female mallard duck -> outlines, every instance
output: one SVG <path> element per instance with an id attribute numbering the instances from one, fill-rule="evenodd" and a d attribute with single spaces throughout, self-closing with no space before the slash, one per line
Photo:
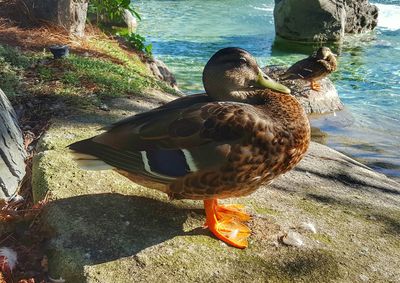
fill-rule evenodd
<path id="1" fill-rule="evenodd" d="M 308 148 L 310 137 L 310 126 L 304 110 L 286 87 L 275 82 L 264 75 L 251 55 L 243 49 L 235 48 L 226 48 L 217 52 L 206 64 L 203 74 L 203 82 L 207 94 L 200 94 L 183 97 L 150 111 L 138 114 L 114 124 L 103 134 L 71 144 L 69 148 L 74 151 L 76 160 L 86 169 L 113 169 L 137 183 L 163 191 L 173 199 L 190 199 L 203 200 L 206 214 L 206 226 L 220 239 L 233 246 L 240 248 L 246 247 L 250 231 L 243 223 L 251 218 L 237 205 L 218 205 L 217 199 L 247 195 L 254 191 L 262 184 L 271 182 L 273 178 L 290 170 L 300 161 Z"/>
<path id="2" fill-rule="evenodd" d="M 337 64 L 336 55 L 331 52 L 330 48 L 326 47 L 322 47 L 317 50 L 317 52 L 306 58 L 297 62 L 288 69 L 280 78 L 282 80 L 290 80 L 301 79 L 305 80 L 310 81 L 310 86 L 312 90 L 320 91 L 321 87 L 316 81 L 328 75 L 333 72 L 337 69 Z"/>

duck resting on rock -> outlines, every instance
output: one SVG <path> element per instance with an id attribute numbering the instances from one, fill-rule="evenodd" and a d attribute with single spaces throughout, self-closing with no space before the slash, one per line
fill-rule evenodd
<path id="1" fill-rule="evenodd" d="M 321 79 L 333 72 L 337 70 L 337 64 L 336 55 L 327 47 L 320 47 L 317 51 L 310 56 L 304 59 L 297 62 L 288 69 L 280 78 L 280 80 L 291 80 L 302 79 L 310 82 L 310 88 L 313 90 L 320 91 L 321 89 L 320 85 L 316 81 Z"/>
<path id="2" fill-rule="evenodd" d="M 248 195 L 264 184 L 268 184 L 275 178 L 293 168 L 306 153 L 310 139 L 310 125 L 304 110 L 286 87 L 268 78 L 261 70 L 252 56 L 245 50 L 231 47 L 220 50 L 211 57 L 203 70 L 203 81 L 206 93 L 182 97 L 147 112 L 138 114 L 111 125 L 106 132 L 94 137 L 68 145 L 80 167 L 88 169 L 113 169 L 136 183 L 165 192 L 172 199 L 186 199 L 203 200 L 206 217 L 206 225 L 217 238 L 237 248 L 246 248 L 250 230 L 244 223 L 251 218 L 240 205 L 220 205 L 217 200 Z"/>

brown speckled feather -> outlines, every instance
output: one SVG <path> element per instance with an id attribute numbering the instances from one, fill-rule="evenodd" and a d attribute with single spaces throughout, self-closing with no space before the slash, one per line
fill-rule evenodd
<path id="1" fill-rule="evenodd" d="M 216 198 L 223 198 L 246 195 L 254 191 L 263 183 L 267 183 L 277 176 L 286 172 L 294 167 L 304 155 L 308 147 L 310 138 L 309 122 L 303 110 L 292 96 L 270 92 L 266 92 L 265 105 L 256 106 L 252 109 L 239 108 L 234 111 L 226 109 L 228 114 L 236 112 L 234 116 L 224 116 L 223 120 L 234 119 L 238 122 L 236 126 L 247 136 L 238 143 L 231 144 L 229 153 L 227 157 L 227 163 L 217 168 L 208 168 L 185 176 L 171 183 L 169 194 L 174 198 L 189 198 L 193 199 Z M 212 112 L 214 107 L 206 107 Z"/>
<path id="2" fill-rule="evenodd" d="M 223 198 L 248 194 L 256 189 L 260 184 L 268 182 L 278 175 L 288 171 L 298 163 L 307 150 L 310 138 L 309 123 L 304 111 L 299 104 L 291 95 L 265 91 L 258 91 L 263 103 L 255 106 L 249 104 L 233 102 L 212 102 L 198 103 L 198 97 L 193 98 L 194 104 L 189 107 L 188 98 L 183 99 L 183 106 L 179 107 L 179 99 L 172 104 L 163 106 L 162 111 L 156 109 L 144 115 L 139 115 L 118 123 L 105 133 L 86 141 L 86 152 L 100 158 L 116 168 L 118 172 L 136 182 L 168 193 L 171 198 L 205 199 L 212 197 Z M 145 168 L 138 152 L 159 149 L 182 149 L 189 150 L 197 166 L 197 171 L 188 173 L 183 176 L 174 178 L 163 178 L 159 176 L 152 176 Z M 83 151 L 82 147 L 75 145 L 71 149 Z"/>

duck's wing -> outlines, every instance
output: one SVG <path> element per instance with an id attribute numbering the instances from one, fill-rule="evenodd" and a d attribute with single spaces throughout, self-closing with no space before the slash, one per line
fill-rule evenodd
<path id="1" fill-rule="evenodd" d="M 311 56 L 307 58 L 297 62 L 288 69 L 281 77 L 282 80 L 306 79 L 310 79 L 315 77 L 319 77 L 327 72 L 327 64 L 322 60 L 317 60 L 315 57 Z"/>
<path id="2" fill-rule="evenodd" d="M 249 137 L 251 125 L 259 114 L 256 108 L 248 104 L 229 102 L 210 102 L 195 104 L 189 107 L 179 107 L 175 104 L 171 107 L 165 106 L 146 113 L 134 116 L 117 123 L 106 132 L 98 136 L 72 144 L 68 147 L 77 153 L 93 156 L 89 161 L 99 159 L 114 168 L 137 174 L 162 183 L 169 183 L 178 178 L 192 172 L 207 168 L 217 168 L 226 163 L 231 147 L 238 144 Z"/>
<path id="3" fill-rule="evenodd" d="M 103 129 L 108 130 L 124 124 L 139 124 L 149 118 L 155 115 L 173 111 L 175 109 L 183 109 L 190 106 L 201 103 L 206 103 L 212 101 L 209 96 L 204 93 L 199 93 L 201 94 L 196 94 L 184 96 L 170 102 L 146 112 L 139 113 L 130 117 L 123 119 L 112 124 L 108 127 Z"/>

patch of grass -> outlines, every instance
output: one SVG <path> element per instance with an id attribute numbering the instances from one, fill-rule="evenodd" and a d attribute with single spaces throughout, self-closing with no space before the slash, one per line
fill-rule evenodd
<path id="1" fill-rule="evenodd" d="M 73 70 L 63 77 L 65 83 L 77 85 L 78 78 L 83 86 L 95 86 L 95 93 L 101 97 L 112 97 L 123 96 L 142 93 L 143 89 L 151 87 L 157 87 L 157 85 L 153 79 L 144 76 L 134 68 L 130 66 L 120 65 L 107 60 L 94 58 L 87 58 L 73 55 L 66 59 Z"/>
<path id="2" fill-rule="evenodd" d="M 0 85 L 3 91 L 8 95 L 15 95 L 17 89 L 19 85 L 20 76 L 19 75 L 16 69 L 7 62 L 3 59 L 5 58 L 0 57 Z"/>
<path id="3" fill-rule="evenodd" d="M 23 75 L 23 70 L 29 66 L 32 62 L 34 60 L 24 55 L 17 49 L 11 47 L 0 45 L 0 85 L 2 89 L 7 95 L 11 96 L 15 95 L 18 91 L 19 85 Z"/>
<path id="4" fill-rule="evenodd" d="M 118 42 L 111 40 L 103 35 L 93 37 L 85 42 L 88 51 L 84 55 L 75 52 L 74 48 L 71 49 L 71 55 L 61 60 L 52 60 L 42 52 L 23 52 L 16 48 L 0 45 L 0 85 L 7 95 L 12 96 L 19 93 L 38 95 L 55 95 L 67 100 L 78 100 L 79 104 L 75 103 L 74 105 L 82 104 L 82 100 L 86 99 L 85 105 L 90 104 L 97 107 L 101 100 L 108 98 L 140 95 L 144 95 L 146 89 L 158 89 L 170 93 L 176 93 L 171 87 L 153 77 L 147 67 L 141 60 L 138 54 L 121 48 Z"/>
<path id="5" fill-rule="evenodd" d="M 49 81 L 53 79 L 53 74 L 52 69 L 44 66 L 40 66 L 37 68 L 37 72 L 39 77 L 42 81 Z"/>
<path id="6" fill-rule="evenodd" d="M 67 71 L 62 75 L 61 80 L 64 84 L 75 86 L 79 85 L 80 83 L 79 75 L 72 71 Z"/>
<path id="7" fill-rule="evenodd" d="M 150 72 L 145 65 L 140 59 L 138 55 L 131 53 L 129 53 L 120 48 L 117 43 L 112 41 L 107 40 L 95 39 L 90 40 L 90 45 L 105 54 L 120 61 L 124 64 L 124 66 L 128 67 L 133 69 L 144 76 L 150 76 Z"/>
<path id="8" fill-rule="evenodd" d="M 0 45 L 0 58 L 1 58 L 15 68 L 26 68 L 30 65 L 31 65 L 35 58 L 31 56 L 27 56 L 24 54 L 18 49 L 11 47 L 3 45 Z"/>

